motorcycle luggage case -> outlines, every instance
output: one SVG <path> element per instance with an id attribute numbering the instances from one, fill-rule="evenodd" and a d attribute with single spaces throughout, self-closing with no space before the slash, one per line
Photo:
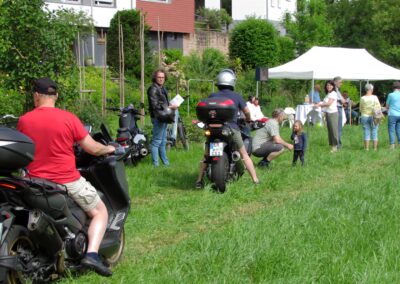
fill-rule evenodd
<path id="1" fill-rule="evenodd" d="M 0 172 L 10 172 L 26 166 L 33 160 L 35 150 L 35 146 L 33 142 L 30 138 L 18 131 L 14 129 L 9 128 L 0 126 Z"/>
<path id="2" fill-rule="evenodd" d="M 234 103 L 231 99 L 221 97 L 219 98 L 208 98 L 201 101 L 197 104 L 196 111 L 197 116 L 199 120 L 207 124 L 214 123 L 221 123 L 233 120 L 237 114 L 237 109 Z"/>

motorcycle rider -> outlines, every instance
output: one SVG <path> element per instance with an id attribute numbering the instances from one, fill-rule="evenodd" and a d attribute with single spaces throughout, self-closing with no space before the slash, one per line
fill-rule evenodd
<path id="1" fill-rule="evenodd" d="M 75 157 L 73 147 L 74 142 L 79 143 L 83 150 L 92 155 L 99 156 L 115 152 L 115 147 L 110 145 L 104 145 L 93 140 L 78 118 L 73 114 L 55 107 L 58 96 L 56 83 L 48 77 L 34 80 L 34 87 L 33 98 L 35 109 L 22 116 L 18 121 L 17 129 L 32 139 L 35 144 L 35 152 L 33 162 L 29 164 L 27 168 L 29 177 L 43 178 L 64 185 L 68 191 L 68 195 L 84 210 L 91 219 L 88 231 L 88 244 L 87 253 L 80 263 L 85 267 L 103 276 L 111 276 L 112 272 L 101 261 L 98 255 L 98 251 L 105 232 L 108 220 L 108 212 L 106 206 L 100 198 L 95 188 L 81 176 L 75 165 Z"/>
<path id="2" fill-rule="evenodd" d="M 217 82 L 216 84 L 219 90 L 217 93 L 212 93 L 208 98 L 219 97 L 224 97 L 232 100 L 237 108 L 239 110 L 243 111 L 247 122 L 251 121 L 250 120 L 250 112 L 247 106 L 245 101 L 240 94 L 234 92 L 234 89 L 236 81 L 236 77 L 234 73 L 231 69 L 223 69 L 217 76 Z M 240 129 L 237 123 L 237 116 L 234 120 L 229 122 L 229 126 L 231 127 L 233 133 L 232 138 L 235 150 L 238 150 L 243 160 L 244 164 L 250 175 L 252 179 L 255 184 L 259 184 L 259 183 L 253 163 L 246 150 L 242 139 Z M 207 149 L 205 155 L 205 157 L 201 162 L 198 177 L 196 181 L 195 188 L 202 188 L 204 185 L 203 179 L 205 171 L 207 167 L 205 161 L 208 155 Z"/>

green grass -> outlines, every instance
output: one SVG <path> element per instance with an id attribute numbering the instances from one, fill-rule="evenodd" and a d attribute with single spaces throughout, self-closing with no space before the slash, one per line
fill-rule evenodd
<path id="1" fill-rule="evenodd" d="M 113 278 L 102 278 L 92 273 L 69 279 L 63 279 L 63 283 L 393 283 L 400 283 L 400 233 L 399 154 L 399 150 L 389 151 L 386 126 L 380 125 L 380 150 L 367 152 L 362 149 L 362 132 L 360 126 L 345 126 L 343 137 L 344 149 L 331 155 L 327 141 L 326 128 L 311 128 L 309 132 L 309 149 L 306 154 L 306 166 L 291 167 L 292 153 L 287 152 L 273 162 L 271 170 L 256 169 L 262 185 L 254 187 L 247 172 L 238 182 L 230 184 L 225 194 L 219 194 L 212 191 L 209 184 L 204 190 L 193 190 L 202 149 L 202 144 L 191 144 L 191 151 L 173 150 L 169 153 L 171 166 L 153 169 L 149 157 L 136 167 L 127 169 L 132 200 L 132 208 L 126 224 L 127 241 L 123 259 L 114 270 Z M 283 128 L 282 133 L 284 140 L 289 138 L 289 128 Z M 256 164 L 260 159 L 252 157 Z"/>

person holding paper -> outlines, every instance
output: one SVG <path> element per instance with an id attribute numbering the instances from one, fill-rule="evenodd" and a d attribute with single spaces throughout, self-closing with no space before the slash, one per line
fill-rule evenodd
<path id="1" fill-rule="evenodd" d="M 179 107 L 175 104 L 171 104 L 168 99 L 168 93 L 164 85 L 167 78 L 166 72 L 162 69 L 156 69 L 152 75 L 152 80 L 153 84 L 149 87 L 147 91 L 149 106 L 149 110 L 153 126 L 152 135 L 151 148 L 152 162 L 154 167 L 159 167 L 159 158 L 161 158 L 162 162 L 166 167 L 170 164 L 166 154 L 167 128 L 168 123 L 173 123 L 175 116 L 175 110 Z"/>

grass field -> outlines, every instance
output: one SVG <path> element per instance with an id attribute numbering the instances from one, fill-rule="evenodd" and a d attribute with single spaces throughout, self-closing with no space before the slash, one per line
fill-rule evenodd
<path id="1" fill-rule="evenodd" d="M 212 192 L 210 184 L 202 191 L 193 188 L 202 151 L 202 144 L 191 144 L 191 151 L 175 150 L 169 152 L 171 166 L 153 169 L 149 157 L 136 167 L 127 169 L 132 200 L 132 207 L 126 226 L 127 241 L 123 259 L 113 270 L 115 274 L 110 278 L 103 278 L 91 273 L 77 277 L 64 279 L 61 283 L 400 283 L 400 236 L 399 149 L 389 151 L 387 128 L 382 124 L 379 131 L 380 146 L 378 151 L 363 151 L 361 126 L 345 126 L 343 136 L 343 149 L 334 155 L 328 151 L 326 128 L 309 128 L 309 149 L 306 153 L 306 166 L 291 167 L 292 152 L 287 152 L 271 163 L 271 170 L 256 169 L 262 185 L 253 186 L 247 173 L 237 182 L 230 184 L 225 195 Z M 287 140 L 290 136 L 288 128 L 282 128 L 282 137 Z M 260 159 L 252 157 L 256 164 Z"/>

